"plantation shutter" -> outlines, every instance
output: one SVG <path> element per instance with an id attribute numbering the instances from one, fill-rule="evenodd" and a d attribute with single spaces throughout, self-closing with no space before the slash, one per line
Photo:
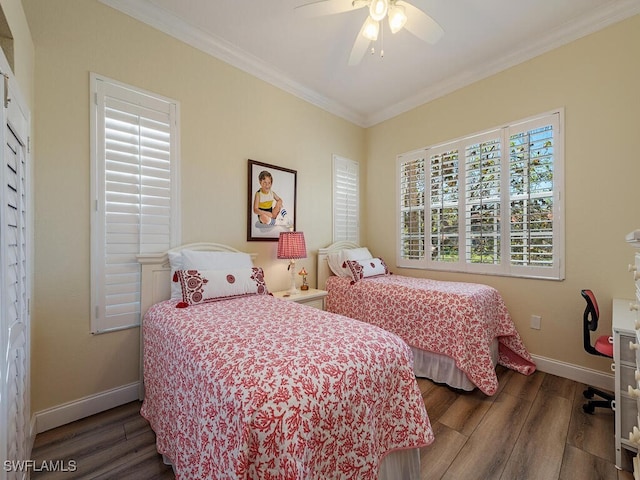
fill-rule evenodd
<path id="1" fill-rule="evenodd" d="M 94 296 L 92 332 L 96 333 L 137 326 L 140 320 L 140 268 L 136 254 L 162 252 L 172 247 L 177 241 L 176 175 L 177 163 L 177 130 L 176 125 L 177 103 L 96 78 L 96 206 L 94 222 L 93 252 Z"/>
<path id="2" fill-rule="evenodd" d="M 489 134 L 473 138 L 471 143 L 465 144 L 465 190 L 466 194 L 465 211 L 465 236 L 466 258 L 467 263 L 500 264 L 501 254 L 501 201 L 502 183 L 501 170 L 502 153 L 501 145 L 502 141 L 500 132 L 496 131 Z"/>
<path id="3" fill-rule="evenodd" d="M 559 270 L 558 255 L 554 255 L 554 248 L 558 248 L 555 239 L 558 228 L 554 223 L 559 216 L 556 200 L 559 185 L 555 162 L 559 128 L 558 114 L 554 114 L 510 127 L 508 132 L 510 148 L 509 165 L 510 194 L 509 198 L 510 238 L 509 252 L 511 265 L 515 267 L 525 267 L 546 270 Z"/>
<path id="4" fill-rule="evenodd" d="M 399 266 L 409 266 L 416 261 L 425 260 L 425 189 L 426 185 L 425 170 L 425 152 L 424 150 L 399 156 L 397 165 L 399 181 L 400 211 L 399 221 L 400 243 L 397 262 Z"/>
<path id="5" fill-rule="evenodd" d="M 460 258 L 460 234 L 459 223 L 460 207 L 459 202 L 461 189 L 459 173 L 459 152 L 457 148 L 448 147 L 443 149 L 429 151 L 429 164 L 430 226 L 431 230 L 430 239 L 432 251 L 432 260 L 443 262 L 458 262 Z"/>
<path id="6" fill-rule="evenodd" d="M 564 279 L 563 179 L 564 175 L 563 112 L 562 109 L 438 145 L 398 155 L 398 266 L 407 267 L 552 279 Z"/>
<path id="7" fill-rule="evenodd" d="M 333 241 L 351 241 L 359 244 L 359 166 L 357 162 L 333 155 Z"/>

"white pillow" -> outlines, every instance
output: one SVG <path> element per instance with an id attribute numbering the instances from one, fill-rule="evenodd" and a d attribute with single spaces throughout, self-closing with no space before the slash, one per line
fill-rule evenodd
<path id="1" fill-rule="evenodd" d="M 249 295 L 270 295 L 265 282 L 262 268 L 256 267 L 247 268 L 210 270 L 198 270 L 194 269 L 178 270 L 175 275 L 181 290 L 181 300 L 175 307 L 184 308 L 193 305 L 212 302 Z"/>
<path id="2" fill-rule="evenodd" d="M 242 252 L 218 252 L 190 250 L 186 249 L 175 252 L 169 252 L 168 254 L 171 267 L 171 300 L 182 299 L 182 293 L 180 283 L 175 281 L 176 271 L 185 269 L 207 270 L 234 269 L 249 268 L 254 267 L 250 254 Z"/>
<path id="3" fill-rule="evenodd" d="M 343 254 L 343 261 L 350 260 L 358 261 L 361 260 L 365 260 L 373 258 L 373 256 L 370 252 L 367 247 L 358 247 L 360 248 L 348 249 L 342 250 Z"/>
<path id="4" fill-rule="evenodd" d="M 336 276 L 340 276 L 342 277 L 346 276 L 348 272 L 342 267 L 343 263 L 342 256 L 342 251 L 337 251 L 339 252 L 335 252 L 327 254 L 327 261 L 330 269 Z"/>
<path id="5" fill-rule="evenodd" d="M 249 268 L 253 267 L 253 263 L 249 254 L 241 252 L 222 252 L 183 250 L 182 255 L 183 269 L 213 270 Z"/>
<path id="6" fill-rule="evenodd" d="M 367 247 L 358 247 L 360 248 L 346 249 L 331 253 L 327 255 L 328 264 L 332 272 L 336 275 L 342 277 L 350 277 L 351 275 L 350 271 L 346 268 L 345 262 L 348 260 L 356 261 L 369 259 L 373 257 Z"/>

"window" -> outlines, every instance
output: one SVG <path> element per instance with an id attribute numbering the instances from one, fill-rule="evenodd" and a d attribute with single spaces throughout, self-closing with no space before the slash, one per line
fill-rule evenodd
<path id="1" fill-rule="evenodd" d="M 398 265 L 402 267 L 425 268 L 491 274 L 557 279 L 564 279 L 563 208 L 563 146 L 562 135 L 563 111 L 558 111 L 443 144 L 400 155 L 397 162 L 399 196 L 398 217 Z"/>
<path id="2" fill-rule="evenodd" d="M 359 244 L 359 166 L 357 162 L 334 155 L 333 158 L 333 241 L 351 241 Z"/>
<path id="3" fill-rule="evenodd" d="M 91 332 L 98 333 L 137 326 L 140 322 L 140 267 L 137 261 L 137 254 L 163 252 L 179 242 L 177 194 L 178 150 L 178 103 L 92 74 L 91 79 L 92 107 L 92 196 L 94 203 L 92 210 L 92 313 Z"/>

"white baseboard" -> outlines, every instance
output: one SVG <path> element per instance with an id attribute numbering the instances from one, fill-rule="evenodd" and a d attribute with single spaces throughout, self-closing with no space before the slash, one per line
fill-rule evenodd
<path id="1" fill-rule="evenodd" d="M 539 371 L 570 379 L 574 381 L 613 392 L 615 387 L 615 379 L 613 373 L 609 374 L 601 371 L 590 369 L 572 364 L 567 363 L 544 357 L 532 355 Z"/>
<path id="2" fill-rule="evenodd" d="M 57 427 L 101 412 L 133 401 L 138 400 L 139 382 L 133 383 L 95 394 L 35 413 L 35 417 L 36 433 L 40 433 Z"/>

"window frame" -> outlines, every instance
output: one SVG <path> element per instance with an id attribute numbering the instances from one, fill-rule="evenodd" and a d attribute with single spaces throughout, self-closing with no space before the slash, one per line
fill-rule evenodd
<path id="1" fill-rule="evenodd" d="M 179 105 L 177 101 L 91 72 L 90 76 L 91 120 L 90 131 L 91 153 L 91 185 L 90 192 L 92 205 L 91 214 L 91 333 L 96 334 L 139 327 L 141 323 L 139 292 L 140 288 L 139 281 L 137 292 L 127 290 L 124 294 L 137 295 L 138 310 L 131 319 L 121 322 L 115 321 L 115 316 L 107 315 L 107 284 L 106 279 L 107 233 L 106 229 L 107 215 L 106 203 L 107 189 L 106 129 L 105 99 L 109 98 L 111 103 L 129 104 L 132 113 L 136 110 L 149 112 L 143 121 L 152 119 L 156 112 L 160 118 L 166 115 L 170 141 L 168 150 L 170 187 L 169 200 L 169 241 L 156 245 L 152 241 L 146 244 L 155 246 L 141 250 L 138 243 L 138 253 L 152 253 L 166 250 L 180 243 L 179 170 L 180 172 Z M 148 188 L 154 186 L 150 183 L 138 185 Z M 145 234 L 138 230 L 138 236 L 142 238 Z"/>
<path id="2" fill-rule="evenodd" d="M 453 140 L 398 155 L 396 162 L 397 241 L 396 262 L 398 267 L 543 279 L 560 280 L 565 279 L 564 264 L 565 250 L 564 235 L 564 110 L 560 108 L 548 112 Z M 512 265 L 510 250 L 514 237 L 511 224 L 510 163 L 511 139 L 517 132 L 530 131 L 544 125 L 552 125 L 552 141 L 552 205 L 552 265 L 546 266 Z M 500 148 L 499 216 L 495 220 L 500 230 L 496 237 L 500 247 L 495 256 L 499 256 L 499 263 L 473 263 L 469 261 L 468 249 L 470 244 L 467 240 L 467 213 L 471 203 L 467 197 L 467 171 L 465 153 L 467 147 L 476 143 L 485 142 L 498 137 Z M 443 154 L 457 150 L 457 167 L 451 169 L 457 173 L 448 180 L 457 187 L 457 192 L 445 192 L 451 198 L 458 197 L 449 207 L 455 204 L 458 209 L 455 232 L 451 235 L 457 238 L 458 256 L 453 262 L 434 259 L 426 249 L 434 249 L 431 238 L 433 214 L 431 189 L 432 181 L 438 178 L 431 175 L 432 160 L 440 158 Z M 424 245 L 422 253 L 418 258 L 406 258 L 403 243 L 404 234 L 402 176 L 404 165 L 421 157 L 424 161 L 424 176 L 421 180 L 424 184 L 424 224 L 421 233 Z M 456 215 L 449 211 L 449 221 Z M 437 208 L 445 207 L 439 204 Z"/>

